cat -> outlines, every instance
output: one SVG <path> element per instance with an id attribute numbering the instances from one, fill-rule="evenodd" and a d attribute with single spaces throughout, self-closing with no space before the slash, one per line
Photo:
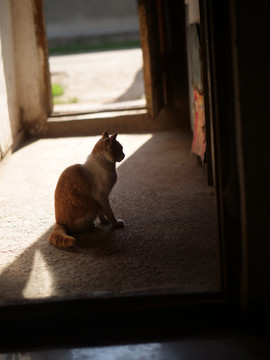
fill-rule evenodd
<path id="1" fill-rule="evenodd" d="M 122 219 L 116 219 L 109 203 L 109 195 L 117 180 L 116 162 L 121 162 L 125 156 L 122 145 L 116 140 L 117 134 L 110 136 L 107 131 L 104 131 L 84 164 L 76 164 L 69 167 L 63 171 L 59 178 L 55 191 L 54 199 L 56 223 L 52 232 L 48 239 L 49 242 L 59 248 L 68 248 L 76 246 L 76 240 L 72 235 L 79 232 L 85 232 L 94 226 L 94 220 L 98 219 L 101 224 L 105 224 L 110 222 L 112 226 L 117 227 L 125 226 Z"/>

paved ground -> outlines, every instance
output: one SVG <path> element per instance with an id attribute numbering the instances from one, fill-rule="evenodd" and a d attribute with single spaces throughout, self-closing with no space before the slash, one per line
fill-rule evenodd
<path id="1" fill-rule="evenodd" d="M 119 103 L 119 106 L 129 103 L 132 106 L 145 104 L 144 92 L 142 51 L 139 47 L 135 49 L 118 50 L 59 56 L 51 56 L 49 62 L 52 84 L 60 84 L 64 89 L 64 95 L 56 98 L 57 103 L 54 107 L 54 112 L 71 111 L 79 111 L 95 109 L 103 105 Z"/>

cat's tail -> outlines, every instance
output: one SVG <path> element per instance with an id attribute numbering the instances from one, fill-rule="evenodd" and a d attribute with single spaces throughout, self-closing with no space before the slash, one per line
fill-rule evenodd
<path id="1" fill-rule="evenodd" d="M 63 226 L 59 224 L 55 224 L 54 229 L 50 235 L 48 239 L 49 242 L 55 246 L 59 248 L 75 247 L 75 242 L 76 242 L 75 238 L 68 235 L 64 227 L 65 226 Z"/>

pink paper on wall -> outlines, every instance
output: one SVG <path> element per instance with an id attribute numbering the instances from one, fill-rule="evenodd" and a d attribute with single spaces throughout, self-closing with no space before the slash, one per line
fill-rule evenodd
<path id="1" fill-rule="evenodd" d="M 195 116 L 194 123 L 193 139 L 192 146 L 192 152 L 198 155 L 203 160 L 204 160 L 206 148 L 205 126 L 205 121 L 204 100 L 203 95 L 199 94 L 198 90 L 194 90 L 194 118 Z"/>

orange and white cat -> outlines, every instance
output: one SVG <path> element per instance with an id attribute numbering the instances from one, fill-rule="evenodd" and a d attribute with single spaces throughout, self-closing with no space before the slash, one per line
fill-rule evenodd
<path id="1" fill-rule="evenodd" d="M 122 145 L 116 140 L 117 134 L 109 136 L 107 132 L 103 132 L 101 139 L 96 144 L 84 164 L 77 164 L 69 167 L 61 174 L 56 187 L 55 194 L 55 215 L 56 223 L 53 231 L 47 240 L 57 247 L 63 248 L 75 246 L 76 241 L 74 237 L 70 235 L 79 232 L 85 232 L 91 228 L 96 217 L 102 224 L 110 222 L 114 226 L 124 226 L 124 221 L 116 219 L 109 203 L 109 195 L 117 180 L 116 163 L 122 161 L 125 156 Z"/>

